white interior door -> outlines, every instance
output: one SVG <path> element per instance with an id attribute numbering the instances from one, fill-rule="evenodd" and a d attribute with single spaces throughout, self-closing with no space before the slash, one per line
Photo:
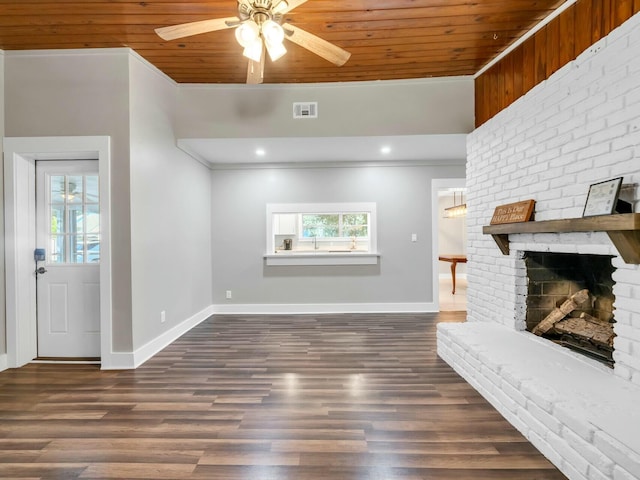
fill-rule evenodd
<path id="1" fill-rule="evenodd" d="M 76 357 L 100 357 L 100 230 L 98 160 L 50 161 L 36 161 L 36 227 L 37 247 L 45 250 L 45 260 L 37 262 L 37 320 L 38 356 L 63 358 Z"/>

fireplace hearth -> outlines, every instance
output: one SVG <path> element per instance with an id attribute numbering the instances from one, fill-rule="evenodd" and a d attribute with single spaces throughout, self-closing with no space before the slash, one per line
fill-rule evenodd
<path id="1" fill-rule="evenodd" d="M 602 255 L 554 253 L 546 252 L 526 252 L 524 257 L 528 281 L 526 320 L 527 330 L 613 367 L 614 311 L 614 301 L 612 273 L 615 269 L 612 265 L 612 256 Z"/>

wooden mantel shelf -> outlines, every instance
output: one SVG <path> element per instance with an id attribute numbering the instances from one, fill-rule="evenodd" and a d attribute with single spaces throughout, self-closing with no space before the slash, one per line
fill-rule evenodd
<path id="1" fill-rule="evenodd" d="M 592 232 L 606 232 L 626 263 L 633 264 L 640 264 L 640 213 L 629 213 L 579 218 L 526 222 L 484 226 L 483 234 L 491 234 L 504 256 L 509 254 L 509 234 Z"/>

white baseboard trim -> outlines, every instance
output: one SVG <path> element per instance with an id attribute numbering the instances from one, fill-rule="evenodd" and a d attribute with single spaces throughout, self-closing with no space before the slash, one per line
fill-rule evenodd
<path id="1" fill-rule="evenodd" d="M 5 354 L 0 354 L 0 372 L 6 370 L 8 367 L 8 360 L 6 352 Z"/>
<path id="2" fill-rule="evenodd" d="M 214 306 L 210 305 L 201 311 L 168 330 L 133 352 L 111 352 L 109 364 L 105 364 L 104 359 L 101 368 L 104 370 L 129 369 L 135 369 L 194 327 L 211 316 L 214 312 Z"/>
<path id="3" fill-rule="evenodd" d="M 223 304 L 213 305 L 214 313 L 217 314 L 324 314 L 347 313 L 429 313 L 438 311 L 437 306 L 433 303 L 346 303 L 344 304 Z"/>
<path id="4" fill-rule="evenodd" d="M 118 370 L 133 369 L 135 368 L 134 353 L 132 352 L 111 352 L 107 355 L 101 355 L 101 370 Z"/>

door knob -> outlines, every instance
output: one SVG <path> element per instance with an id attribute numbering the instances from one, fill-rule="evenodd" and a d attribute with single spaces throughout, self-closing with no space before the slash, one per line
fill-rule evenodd
<path id="1" fill-rule="evenodd" d="M 40 267 L 36 269 L 36 273 L 39 274 L 43 274 L 47 272 L 48 271 L 44 268 L 46 267 Z"/>

